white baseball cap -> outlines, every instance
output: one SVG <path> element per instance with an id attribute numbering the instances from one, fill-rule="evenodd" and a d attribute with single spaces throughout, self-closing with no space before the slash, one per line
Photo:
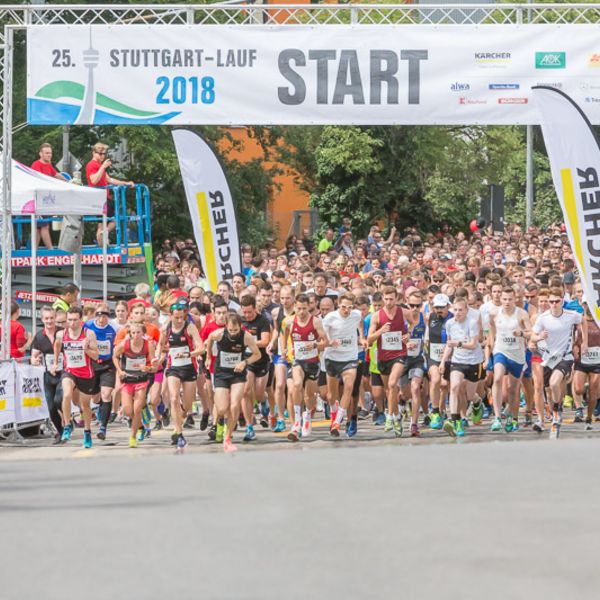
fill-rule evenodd
<path id="1" fill-rule="evenodd" d="M 445 294 L 437 294 L 434 298 L 432 304 L 433 308 L 441 307 L 445 307 L 451 304 L 449 297 Z"/>

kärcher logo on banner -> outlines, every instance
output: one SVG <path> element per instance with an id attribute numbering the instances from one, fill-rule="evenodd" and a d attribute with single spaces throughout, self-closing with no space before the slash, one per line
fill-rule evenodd
<path id="1" fill-rule="evenodd" d="M 536 69 L 562 69 L 566 68 L 566 52 L 535 52 L 535 65 Z"/>
<path id="2" fill-rule="evenodd" d="M 511 52 L 505 51 L 499 52 L 474 52 L 474 63 L 480 67 L 495 68 L 507 67 L 513 58 Z"/>

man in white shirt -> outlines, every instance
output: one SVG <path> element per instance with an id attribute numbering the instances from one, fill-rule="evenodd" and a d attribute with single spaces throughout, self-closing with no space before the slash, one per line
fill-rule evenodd
<path id="1" fill-rule="evenodd" d="M 362 320 L 360 311 L 353 310 L 354 302 L 354 295 L 347 293 L 339 297 L 339 309 L 330 313 L 323 319 L 323 328 L 329 341 L 329 345 L 325 350 L 325 363 L 327 375 L 327 383 L 332 407 L 330 436 L 339 437 L 341 424 L 352 404 L 352 392 L 357 372 L 358 364 L 359 343 L 364 347 Z M 343 385 L 343 392 L 340 399 L 339 395 L 339 383 L 341 378 Z M 336 411 L 338 399 L 339 405 Z"/>
<path id="2" fill-rule="evenodd" d="M 545 348 L 542 354 L 544 370 L 544 386 L 549 389 L 549 397 L 552 404 L 552 425 L 551 432 L 552 436 L 558 436 L 562 419 L 562 386 L 564 379 L 568 377 L 572 370 L 574 359 L 572 350 L 575 335 L 580 339 L 588 339 L 584 335 L 584 331 L 587 327 L 580 313 L 563 309 L 564 291 L 559 287 L 552 287 L 549 292 L 550 309 L 538 317 L 533 327 L 532 342 L 544 342 Z M 534 427 L 536 431 L 541 432 L 544 426 Z M 585 352 L 587 348 L 581 348 Z"/>

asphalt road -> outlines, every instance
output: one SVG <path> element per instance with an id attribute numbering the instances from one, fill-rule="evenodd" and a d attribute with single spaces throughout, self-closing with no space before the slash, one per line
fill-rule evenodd
<path id="1" fill-rule="evenodd" d="M 84 451 L 78 446 L 16 448 L 0 447 L 0 514 L 4 548 L 0 585 L 2 599 L 128 599 L 157 598 L 257 599 L 285 597 L 289 599 L 414 597 L 419 598 L 596 598 L 599 582 L 598 456 L 600 444 L 597 433 L 577 435 L 582 427 L 570 425 L 560 439 L 534 438 L 531 432 L 492 436 L 482 429 L 457 443 L 436 434 L 414 443 L 407 439 L 381 441 L 364 426 L 360 441 L 317 439 L 295 445 L 265 441 L 276 437 L 263 431 L 264 442 L 230 456 L 205 443 L 199 432 L 191 434 L 188 453 L 178 457 L 158 435 L 142 449 L 130 450 L 120 444 Z"/>

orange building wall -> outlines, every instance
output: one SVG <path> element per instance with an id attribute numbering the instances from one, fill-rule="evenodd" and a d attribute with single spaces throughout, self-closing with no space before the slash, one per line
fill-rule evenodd
<path id="1" fill-rule="evenodd" d="M 220 149 L 233 158 L 243 162 L 249 161 L 257 158 L 263 160 L 265 169 L 269 169 L 274 166 L 284 173 L 274 178 L 275 187 L 271 201 L 269 205 L 267 218 L 272 225 L 279 242 L 283 242 L 292 231 L 294 210 L 308 210 L 309 196 L 305 191 L 301 190 L 294 180 L 294 174 L 286 164 L 264 160 L 264 152 L 259 143 L 248 135 L 248 130 L 244 127 L 228 128 L 229 135 L 237 142 L 241 142 L 241 149 L 233 149 L 227 140 L 223 138 Z M 303 226 L 308 226 L 308 220 L 302 219 Z"/>

